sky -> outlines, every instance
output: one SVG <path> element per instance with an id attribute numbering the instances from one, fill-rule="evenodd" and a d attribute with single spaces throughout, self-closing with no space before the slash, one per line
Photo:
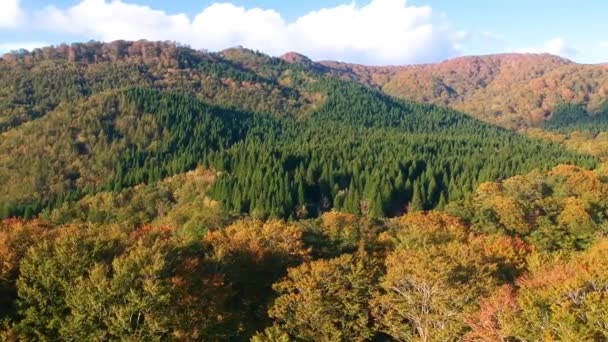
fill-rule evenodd
<path id="1" fill-rule="evenodd" d="M 608 21 L 604 18 L 608 10 L 608 0 L 322 0 L 291 1 L 285 0 L 228 0 L 224 1 L 190 0 L 0 0 L 0 53 L 23 48 L 30 50 L 37 47 L 75 42 L 125 40 L 171 40 L 199 49 L 214 51 L 236 46 L 242 46 L 277 56 L 290 51 L 297 51 L 315 60 L 334 60 L 371 65 L 398 65 L 435 62 L 459 56 L 510 52 L 551 53 L 582 63 L 608 63 Z"/>

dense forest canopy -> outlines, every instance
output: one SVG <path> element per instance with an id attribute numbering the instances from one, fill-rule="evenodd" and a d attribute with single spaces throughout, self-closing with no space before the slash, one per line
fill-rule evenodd
<path id="1" fill-rule="evenodd" d="M 0 200 L 3 217 L 31 216 L 46 208 L 50 209 L 99 191 L 152 182 L 202 165 L 221 173 L 210 194 L 230 210 L 252 214 L 257 217 L 304 218 L 332 208 L 354 213 L 371 213 L 377 217 L 398 215 L 406 211 L 443 207 L 448 201 L 466 197 L 480 182 L 500 179 L 537 168 L 546 169 L 560 163 L 572 163 L 592 167 L 596 162 L 592 157 L 566 152 L 552 144 L 531 140 L 475 120 L 463 114 L 437 106 L 401 101 L 347 81 L 340 81 L 258 53 L 237 49 L 217 54 L 209 54 L 166 43 L 117 42 L 107 45 L 93 43 L 44 49 L 5 58 L 3 67 L 21 75 L 3 74 L 2 81 L 25 92 L 3 101 L 6 108 L 20 108 L 31 115 L 15 120 L 12 110 L 3 111 L 7 124 L 0 146 L 0 154 L 5 161 L 0 168 L 0 179 L 4 185 Z M 22 77 L 27 86 L 14 84 Z"/>
<path id="2" fill-rule="evenodd" d="M 605 102 L 597 111 L 588 111 L 583 104 L 565 103 L 559 104 L 552 113 L 550 119 L 545 122 L 542 129 L 536 128 L 527 130 L 527 135 L 561 144 L 571 150 L 596 156 L 605 161 L 608 157 L 608 136 L 607 132 L 608 126 L 608 102 Z"/>
<path id="3" fill-rule="evenodd" d="M 0 222 L 0 289 L 4 324 L 3 338 L 9 340 L 196 340 L 309 341 L 444 341 L 448 340 L 497 341 L 521 338 L 528 340 L 602 340 L 608 337 L 606 303 L 608 246 L 607 241 L 608 186 L 605 166 L 594 171 L 563 165 L 544 173 L 536 172 L 494 183 L 483 183 L 469 199 L 448 204 L 448 212 L 417 212 L 389 220 L 330 211 L 317 218 L 292 222 L 234 217 L 223 211 L 205 195 L 213 175 L 202 169 L 169 178 L 155 184 L 96 194 L 34 221 L 11 219 Z"/>
<path id="4" fill-rule="evenodd" d="M 364 69 L 332 63 L 317 64 L 296 53 L 277 59 L 239 47 L 212 54 L 169 42 L 121 41 L 109 43 L 90 42 L 11 53 L 0 59 L 0 339 L 10 341 L 100 340 L 155 341 L 504 341 L 529 340 L 602 341 L 608 339 L 608 167 L 600 159 L 608 156 L 583 148 L 590 141 L 576 138 L 587 133 L 597 141 L 605 134 L 605 110 L 565 103 L 558 105 L 541 130 L 527 132 L 544 139 L 534 139 L 445 107 L 391 97 L 375 88 L 381 80 Z M 551 59 L 552 67 L 568 66 L 567 60 Z M 391 68 L 377 68 L 383 76 L 391 75 Z"/>

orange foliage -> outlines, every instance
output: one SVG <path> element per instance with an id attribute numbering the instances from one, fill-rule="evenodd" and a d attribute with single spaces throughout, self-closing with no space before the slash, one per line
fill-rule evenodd
<path id="1" fill-rule="evenodd" d="M 454 240 L 462 241 L 468 237 L 468 230 L 466 226 L 460 219 L 442 212 L 434 211 L 428 212 L 416 212 L 404 216 L 399 220 L 397 233 L 398 239 L 406 238 L 412 239 L 418 243 L 423 242 L 437 243 Z"/>
<path id="2" fill-rule="evenodd" d="M 310 252 L 302 245 L 302 231 L 294 225 L 290 225 L 278 220 L 263 222 L 259 220 L 249 219 L 245 219 L 237 222 L 221 230 L 208 233 L 206 240 L 213 248 L 217 257 L 223 259 L 235 255 L 246 253 L 250 261 L 257 262 L 261 262 L 270 257 L 280 257 L 288 260 L 301 259 L 306 258 Z"/>
<path id="3" fill-rule="evenodd" d="M 19 263 L 24 256 L 28 248 L 48 236 L 51 232 L 50 228 L 37 220 L 29 221 L 24 221 L 20 219 L 6 219 L 0 223 L 0 279 L 4 279 L 14 277 L 19 266 Z"/>
<path id="4" fill-rule="evenodd" d="M 464 341 L 504 342 L 506 338 L 501 332 L 500 329 L 498 317 L 506 311 L 516 309 L 516 297 L 514 288 L 510 285 L 504 285 L 497 290 L 495 294 L 480 301 L 480 310 L 465 320 L 472 330 L 464 336 Z"/>
<path id="5" fill-rule="evenodd" d="M 152 236 L 157 237 L 161 237 L 161 236 L 166 238 L 172 236 L 175 232 L 176 228 L 169 226 L 144 225 L 131 232 L 130 239 L 135 242 L 140 240 L 149 238 Z"/>
<path id="6" fill-rule="evenodd" d="M 500 341 L 511 340 L 515 337 L 520 340 L 570 341 L 605 340 L 608 336 L 608 302 L 605 295 L 608 288 L 608 240 L 602 239 L 587 251 L 574 254 L 571 258 L 553 258 L 541 259 L 540 265 L 533 268 L 530 273 L 519 278 L 514 287 L 504 287 L 499 289 L 491 296 L 480 301 L 480 309 L 466 321 L 473 330 L 465 336 L 467 341 Z"/>
<path id="7" fill-rule="evenodd" d="M 332 62 L 322 62 L 323 66 L 328 68 L 331 75 L 357 81 L 363 84 L 381 89 L 387 93 L 400 98 L 449 106 L 470 114 L 482 120 L 510 128 L 523 128 L 537 126 L 545 120 L 557 104 L 565 102 L 585 104 L 592 111 L 598 108 L 606 96 L 606 89 L 604 85 L 608 83 L 608 67 L 599 65 L 580 65 L 559 57 L 545 54 L 501 54 L 497 55 L 462 57 L 436 64 L 418 65 L 399 67 L 372 67 Z"/>

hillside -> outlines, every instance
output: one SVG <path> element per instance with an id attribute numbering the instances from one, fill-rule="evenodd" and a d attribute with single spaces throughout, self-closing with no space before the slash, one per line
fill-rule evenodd
<path id="1" fill-rule="evenodd" d="M 596 111 L 604 102 L 608 96 L 608 67 L 604 65 L 587 65 L 577 64 L 562 58 L 546 54 L 502 54 L 484 56 L 462 57 L 435 64 L 392 67 L 374 67 L 327 61 L 316 64 L 318 68 L 322 68 L 327 74 L 359 82 L 400 98 L 447 106 L 470 114 L 484 121 L 510 128 L 539 127 L 551 114 L 559 103 L 583 104 L 590 112 Z"/>
<path id="2" fill-rule="evenodd" d="M 283 75 L 296 69 L 286 67 L 285 63 L 267 56 L 257 55 L 262 61 L 264 69 L 255 73 L 247 69 L 245 65 L 238 65 L 219 54 L 211 54 L 190 49 L 173 43 L 140 41 L 136 42 L 117 41 L 105 44 L 93 42 L 37 49 L 31 52 L 5 54 L 0 62 L 0 132 L 47 114 L 61 103 L 79 101 L 95 94 L 110 90 L 128 87 L 152 87 L 160 90 L 192 93 L 207 103 L 284 116 L 301 114 L 316 101 L 315 94 L 301 93 L 288 84 L 295 76 Z"/>
<path id="3" fill-rule="evenodd" d="M 393 97 L 377 89 L 388 85 L 396 69 L 356 67 L 333 63 L 318 64 L 295 52 L 280 59 L 238 47 L 211 54 L 172 43 L 121 41 L 105 44 L 91 42 L 6 55 L 0 65 L 0 341 L 424 341 L 606 340 L 608 313 L 608 166 L 590 154 L 574 152 L 548 140 L 557 137 L 575 137 L 581 129 L 605 139 L 606 107 L 592 112 L 584 105 L 560 104 L 539 132 L 552 138 L 534 139 L 482 121 L 449 107 Z M 489 72 L 502 66 L 482 67 L 451 76 L 456 90 L 445 98 L 472 97 L 503 77 Z M 570 62 L 553 58 L 553 69 L 567 67 Z M 551 73 L 534 67 L 529 74 Z M 522 75 L 517 83 L 533 79 Z"/>
<path id="4" fill-rule="evenodd" d="M 51 209 L 89 194 L 157 181 L 165 177 L 201 166 L 217 171 L 219 177 L 209 193 L 229 210 L 261 217 L 309 217 L 334 208 L 354 213 L 371 213 L 379 217 L 399 214 L 411 208 L 426 209 L 444 206 L 448 201 L 466 197 L 480 182 L 500 179 L 537 168 L 546 169 L 560 163 L 577 163 L 591 167 L 596 161 L 591 157 L 562 151 L 558 146 L 529 139 L 475 120 L 459 112 L 431 105 L 400 101 L 352 82 L 339 80 L 262 54 L 238 48 L 212 55 L 167 43 L 134 42 L 115 42 L 108 44 L 91 43 L 44 49 L 3 58 L 2 67 L 8 71 L 0 76 L 7 89 L 19 88 L 22 92 L 4 93 L 2 117 L 7 124 L 0 143 L 0 208 L 3 216 L 21 215 L 29 217 L 45 208 Z"/>

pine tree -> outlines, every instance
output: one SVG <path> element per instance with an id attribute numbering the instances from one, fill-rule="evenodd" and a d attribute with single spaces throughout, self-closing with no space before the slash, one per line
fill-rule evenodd
<path id="1" fill-rule="evenodd" d="M 414 186 L 414 188 L 411 202 L 410 203 L 408 208 L 408 212 L 414 212 L 423 211 L 424 209 L 424 201 L 422 197 L 422 192 L 420 189 L 420 183 L 416 182 Z"/>

